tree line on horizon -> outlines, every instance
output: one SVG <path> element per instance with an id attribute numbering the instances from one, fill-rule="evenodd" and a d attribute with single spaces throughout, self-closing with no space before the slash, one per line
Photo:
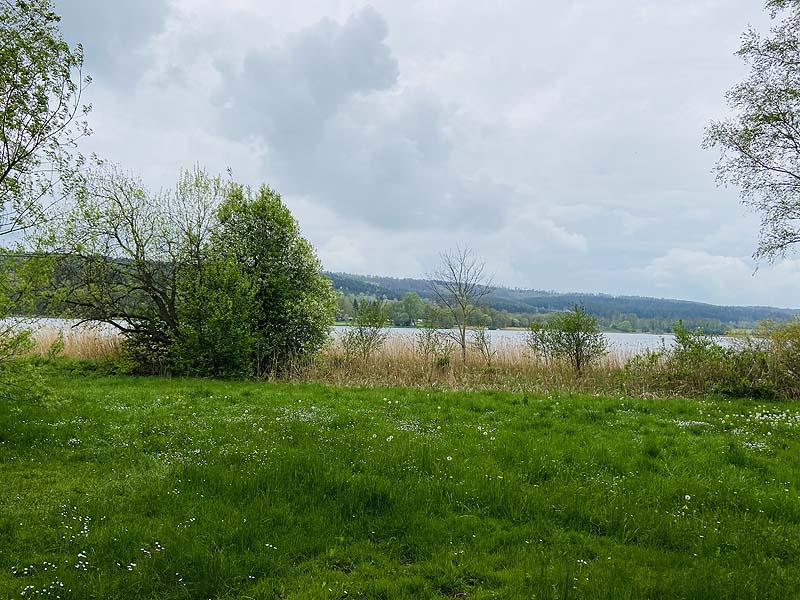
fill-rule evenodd
<path id="1" fill-rule="evenodd" d="M 319 351 L 326 342 L 335 316 L 355 318 L 370 311 L 355 310 L 360 296 L 370 309 L 385 299 L 378 296 L 336 294 L 317 257 L 279 193 L 265 185 L 255 190 L 197 168 L 182 172 L 174 188 L 154 194 L 136 175 L 110 162 L 80 155 L 78 140 L 92 133 L 86 119 L 92 107 L 82 103 L 82 92 L 91 80 L 83 74 L 83 49 L 65 43 L 58 28 L 59 18 L 49 0 L 4 0 L 0 5 L 0 206 L 0 236 L 24 232 L 24 242 L 7 245 L 0 273 L 0 316 L 35 310 L 58 310 L 85 321 L 106 323 L 123 333 L 128 353 L 136 362 L 156 370 L 190 374 L 263 376 L 291 369 L 293 363 Z M 800 1 L 770 0 L 767 4 L 774 18 L 784 16 L 765 39 L 752 30 L 745 35 L 740 55 L 752 68 L 751 78 L 729 91 L 728 99 L 738 116 L 709 125 L 705 144 L 720 149 L 719 180 L 740 186 L 743 201 L 762 215 L 761 241 L 755 256 L 769 260 L 785 255 L 800 241 L 800 150 L 796 134 L 800 111 Z M 427 294 L 406 295 L 383 306 L 398 321 L 453 327 L 452 337 L 466 363 L 467 327 L 526 326 L 548 338 L 572 311 L 593 332 L 599 325 L 618 330 L 665 331 L 680 317 L 691 324 L 693 317 L 711 333 L 755 324 L 748 319 L 726 320 L 707 316 L 708 306 L 680 302 L 682 313 L 663 315 L 611 308 L 610 302 L 635 304 L 636 299 L 580 296 L 590 315 L 561 295 L 546 294 L 542 298 L 492 297 L 493 286 L 484 277 L 483 264 L 467 247 L 444 253 Z M 7 325 L 0 326 L 0 359 L 18 353 L 30 343 L 30 335 Z"/>
<path id="2" fill-rule="evenodd" d="M 781 322 L 789 320 L 800 314 L 800 310 L 759 307 L 731 307 L 692 302 L 640 297 L 623 297 L 595 294 L 579 294 L 541 293 L 530 290 L 514 290 L 506 288 L 495 288 L 484 297 L 479 310 L 470 325 L 487 327 L 491 329 L 512 328 L 529 328 L 532 323 L 547 323 L 559 313 L 570 310 L 574 305 L 580 305 L 597 318 L 602 330 L 623 333 L 672 333 L 675 324 L 681 321 L 690 329 L 700 329 L 710 334 L 720 335 L 732 331 L 753 330 L 759 322 L 767 320 Z M 397 278 L 326 272 L 332 281 L 338 297 L 337 321 L 344 322 L 352 320 L 359 299 L 384 299 L 391 324 L 401 327 L 411 326 L 419 321 L 431 322 L 446 328 L 450 322 L 448 315 L 438 310 L 430 281 L 425 279 Z M 422 316 L 415 310 L 414 305 L 423 308 Z"/>

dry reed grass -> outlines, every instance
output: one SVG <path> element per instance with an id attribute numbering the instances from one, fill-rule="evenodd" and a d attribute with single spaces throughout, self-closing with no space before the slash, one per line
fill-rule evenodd
<path id="1" fill-rule="evenodd" d="M 421 353 L 414 336 L 390 338 L 385 345 L 366 359 L 350 357 L 335 336 L 321 353 L 291 365 L 281 365 L 275 380 L 313 382 L 348 387 L 400 387 L 430 389 L 487 391 L 491 390 L 541 394 L 556 392 L 660 398 L 701 395 L 720 391 L 737 395 L 761 395 L 760 382 L 764 376 L 747 371 L 738 374 L 732 371 L 734 363 L 703 359 L 691 362 L 670 361 L 669 355 L 657 352 L 643 357 L 641 352 L 613 349 L 596 364 L 578 373 L 564 361 L 549 361 L 531 354 L 526 344 L 503 339 L 493 345 L 491 359 L 472 348 L 464 364 L 454 349 L 445 354 L 432 357 Z M 42 327 L 35 334 L 36 347 L 30 353 L 35 356 L 60 356 L 86 360 L 114 360 L 122 358 L 121 337 L 102 330 Z M 787 399 L 800 399 L 800 392 L 792 382 L 775 386 L 774 396 Z M 733 391 L 728 384 L 732 375 L 739 383 Z M 63 347 L 56 353 L 61 345 L 59 332 L 63 332 Z"/>
<path id="2" fill-rule="evenodd" d="M 631 353 L 612 351 L 594 366 L 579 374 L 569 365 L 563 362 L 550 362 L 532 355 L 525 344 L 503 339 L 493 346 L 494 353 L 490 361 L 473 349 L 464 364 L 455 352 L 441 359 L 426 358 L 417 351 L 414 338 L 392 338 L 381 349 L 366 360 L 349 358 L 335 339 L 324 352 L 294 369 L 293 380 L 310 381 L 343 386 L 432 388 L 454 390 L 498 390 L 535 393 L 545 393 L 555 390 L 589 393 L 626 391 L 627 387 L 620 377 Z"/>
<path id="3" fill-rule="evenodd" d="M 35 343 L 29 355 L 46 357 L 54 354 L 58 356 L 88 360 L 112 360 L 121 357 L 121 337 L 102 330 L 89 327 L 72 328 L 68 327 L 60 328 L 45 326 L 35 331 L 33 338 Z"/>
<path id="4" fill-rule="evenodd" d="M 466 364 L 462 363 L 455 352 L 439 360 L 429 360 L 418 352 L 414 336 L 390 338 L 384 346 L 366 360 L 347 358 L 338 339 L 333 339 L 318 356 L 296 363 L 282 378 L 298 381 L 311 381 L 342 386 L 435 388 L 457 390 L 498 390 L 544 392 L 555 389 L 589 392 L 618 388 L 611 382 L 624 366 L 629 356 L 617 351 L 609 353 L 599 364 L 578 375 L 567 364 L 546 362 L 530 355 L 526 345 L 504 339 L 492 346 L 494 356 L 489 362 L 476 351 L 469 352 Z M 34 334 L 35 346 L 29 354 L 44 357 L 52 355 L 85 360 L 114 360 L 122 357 L 121 336 L 90 327 L 72 328 L 42 327 Z M 63 335 L 63 349 L 54 352 L 60 345 L 60 335 Z"/>

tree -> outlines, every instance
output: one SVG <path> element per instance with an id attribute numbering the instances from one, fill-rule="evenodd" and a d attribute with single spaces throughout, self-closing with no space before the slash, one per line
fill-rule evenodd
<path id="1" fill-rule="evenodd" d="M 364 300 L 359 305 L 354 317 L 353 325 L 343 334 L 342 345 L 349 358 L 358 358 L 365 361 L 385 344 L 387 337 L 386 328 L 388 324 L 388 316 L 385 302 L 381 300 L 370 301 Z"/>
<path id="2" fill-rule="evenodd" d="M 716 169 L 718 183 L 739 186 L 742 202 L 761 216 L 761 234 L 755 257 L 772 259 L 783 255 L 800 241 L 800 3 L 796 0 L 769 0 L 766 5 L 774 20 L 782 11 L 786 11 L 784 19 L 771 29 L 769 36 L 763 37 L 752 28 L 745 33 L 738 55 L 750 68 L 750 77 L 727 92 L 728 105 L 736 113 L 734 118 L 712 122 L 706 131 L 704 146 L 718 148 L 722 153 Z"/>
<path id="3" fill-rule="evenodd" d="M 180 326 L 179 332 L 170 351 L 170 366 L 178 372 L 193 375 L 220 377 L 244 377 L 254 374 L 252 361 L 254 342 L 251 313 L 254 305 L 255 282 L 235 260 L 220 253 L 219 246 L 211 242 L 203 251 L 203 256 L 198 268 L 183 271 L 178 282 L 178 297 L 176 305 Z"/>
<path id="4" fill-rule="evenodd" d="M 71 317 L 110 324 L 124 335 L 132 357 L 148 370 L 224 376 L 252 375 L 261 376 L 287 368 L 292 360 L 317 351 L 327 339 L 337 303 L 329 279 L 322 275 L 319 262 L 278 194 L 263 186 L 257 194 L 197 168 L 183 173 L 174 191 L 153 196 L 136 178 L 102 162 L 83 176 L 83 185 L 67 210 L 37 228 L 38 250 L 55 261 L 47 296 L 54 307 L 67 309 Z"/>
<path id="5" fill-rule="evenodd" d="M 408 317 L 412 326 L 416 326 L 418 321 L 423 318 L 425 309 L 425 304 L 416 292 L 410 291 L 405 294 L 402 300 L 402 306 L 405 313 Z"/>
<path id="6" fill-rule="evenodd" d="M 454 251 L 447 251 L 441 254 L 441 266 L 429 277 L 435 297 L 450 314 L 455 322 L 456 332 L 453 332 L 453 338 L 461 351 L 462 362 L 466 362 L 468 343 L 466 332 L 477 303 L 492 291 L 491 281 L 484 275 L 485 264 L 469 247 L 459 248 Z"/>
<path id="7" fill-rule="evenodd" d="M 320 350 L 328 338 L 337 306 L 337 301 L 330 279 L 322 274 L 321 264 L 307 240 L 301 236 L 298 224 L 278 193 L 264 185 L 256 192 L 235 184 L 219 209 L 219 229 L 218 242 L 222 251 L 243 267 L 244 271 L 254 282 L 254 301 L 251 313 L 251 329 L 253 337 L 253 366 L 256 377 L 288 369 L 294 362 Z"/>
<path id="8" fill-rule="evenodd" d="M 593 316 L 588 314 L 583 307 L 576 305 L 570 311 L 559 313 L 548 324 L 533 323 L 528 338 L 528 344 L 535 353 L 554 359 L 565 359 L 572 365 L 576 372 L 580 373 L 587 367 L 607 353 L 607 343 L 605 337 L 599 330 L 597 319 Z"/>
<path id="9" fill-rule="evenodd" d="M 37 221 L 43 213 L 42 200 L 71 179 L 75 165 L 73 153 L 77 139 L 91 132 L 85 119 L 91 107 L 81 103 L 82 90 L 91 80 L 82 76 L 83 52 L 81 46 L 71 49 L 62 38 L 58 28 L 60 18 L 54 13 L 50 0 L 0 0 L 0 236 L 25 228 Z"/>
<path id="10" fill-rule="evenodd" d="M 216 210 L 227 193 L 228 185 L 219 178 L 211 177 L 199 168 L 183 172 L 174 191 L 161 194 L 151 194 L 139 179 L 126 173 L 116 165 L 99 162 L 82 174 L 74 197 L 61 213 L 37 227 L 34 242 L 38 251 L 53 258 L 54 268 L 49 287 L 44 293 L 54 307 L 68 310 L 70 315 L 82 320 L 109 324 L 129 339 L 153 349 L 167 349 L 180 335 L 179 284 L 188 271 L 199 270 L 206 247 L 216 226 Z"/>

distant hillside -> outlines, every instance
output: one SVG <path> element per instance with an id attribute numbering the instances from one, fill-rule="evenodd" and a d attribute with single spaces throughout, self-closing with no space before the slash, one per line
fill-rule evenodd
<path id="1" fill-rule="evenodd" d="M 769 319 L 779 321 L 787 320 L 800 314 L 800 310 L 757 306 L 722 306 L 688 301 L 632 296 L 615 296 L 600 294 L 560 293 L 539 290 L 513 289 L 500 287 L 485 298 L 486 305 L 496 310 L 520 314 L 545 314 L 570 308 L 573 304 L 579 304 L 606 323 L 624 316 L 630 316 L 642 319 L 674 322 L 681 320 L 693 322 L 708 321 L 718 322 L 728 328 L 753 326 L 759 321 Z M 342 273 L 327 273 L 336 289 L 347 295 L 379 297 L 399 301 L 407 292 L 412 291 L 429 300 L 434 299 L 429 281 L 420 279 L 401 279 L 386 277 L 357 275 Z"/>

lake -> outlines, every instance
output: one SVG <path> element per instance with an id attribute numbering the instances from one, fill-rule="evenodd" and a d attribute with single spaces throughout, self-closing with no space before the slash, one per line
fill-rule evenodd
<path id="1" fill-rule="evenodd" d="M 674 344 L 675 340 L 674 334 L 619 333 L 604 333 L 611 350 L 623 355 L 636 354 Z M 49 318 L 43 318 L 35 320 L 27 320 L 9 319 L 37 330 L 43 330 L 54 331 L 63 330 L 66 336 L 79 335 L 87 330 L 104 335 L 116 335 L 116 331 L 111 326 L 105 325 L 83 325 L 75 328 L 76 320 Z M 524 346 L 528 331 L 523 330 L 488 330 L 487 333 L 491 341 L 498 346 Z M 411 341 L 419 330 L 412 328 L 393 328 L 388 328 L 389 341 Z M 719 343 L 726 346 L 732 344 L 734 340 L 730 338 L 719 337 L 714 339 Z M 338 336 L 349 328 L 345 326 L 334 326 L 333 331 L 334 336 Z"/>
<path id="2" fill-rule="evenodd" d="M 611 349 L 622 354 L 635 354 L 650 350 L 654 350 L 674 344 L 675 339 L 674 335 L 666 334 L 620 333 L 604 333 Z M 486 330 L 493 343 L 500 345 L 524 345 L 528 331 L 522 330 Z M 397 340 L 410 339 L 419 331 L 413 328 L 388 328 L 389 338 Z M 349 328 L 345 326 L 335 326 L 333 335 L 340 335 Z M 725 344 L 729 341 L 722 337 L 721 343 Z"/>

